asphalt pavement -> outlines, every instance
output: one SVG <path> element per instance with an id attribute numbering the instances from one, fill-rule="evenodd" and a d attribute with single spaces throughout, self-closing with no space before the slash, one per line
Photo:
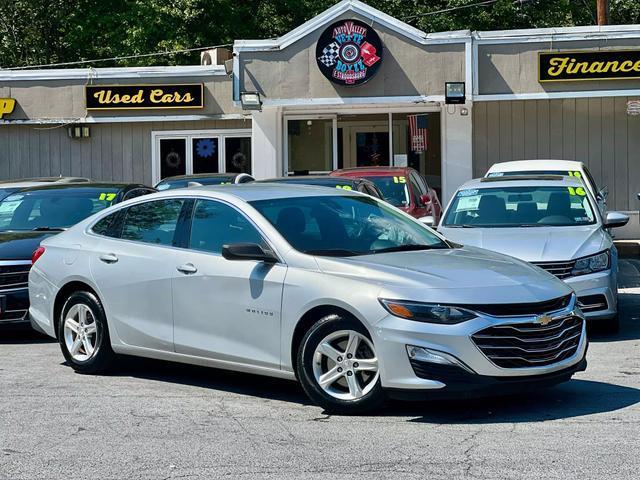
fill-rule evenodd
<path id="1" fill-rule="evenodd" d="M 454 479 L 458 478 L 517 479 L 638 479 L 640 468 L 640 260 L 625 260 L 621 265 L 621 332 L 613 337 L 592 330 L 588 371 L 577 374 L 571 382 L 532 394 L 498 398 L 418 403 L 393 403 L 378 415 L 363 417 L 330 416 L 310 403 L 295 383 L 250 375 L 127 357 L 112 375 L 98 377 L 78 375 L 65 365 L 57 344 L 29 332 L 0 332 L 0 480 L 63 479 L 124 479 L 307 478 L 330 479 L 353 478 Z"/>

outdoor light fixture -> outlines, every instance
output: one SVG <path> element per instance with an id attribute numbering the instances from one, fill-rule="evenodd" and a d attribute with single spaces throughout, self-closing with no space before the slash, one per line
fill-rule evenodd
<path id="1" fill-rule="evenodd" d="M 262 107 L 262 103 L 259 92 L 241 92 L 240 96 L 241 100 L 242 110 L 256 110 L 261 111 Z"/>
<path id="2" fill-rule="evenodd" d="M 466 99 L 465 96 L 465 82 L 445 82 L 445 104 L 464 104 Z"/>
<path id="3" fill-rule="evenodd" d="M 68 136 L 75 139 L 86 138 L 90 138 L 90 128 L 87 126 L 81 126 L 76 125 L 68 127 Z"/>

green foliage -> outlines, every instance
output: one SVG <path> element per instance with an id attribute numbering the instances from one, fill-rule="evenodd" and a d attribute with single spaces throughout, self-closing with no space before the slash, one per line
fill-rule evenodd
<path id="1" fill-rule="evenodd" d="M 0 0 L 0 67 L 42 64 L 141 54 L 231 43 L 236 39 L 271 38 L 285 33 L 334 4 L 338 0 Z M 595 24 L 595 0 L 499 0 L 494 4 L 432 14 L 440 10 L 474 4 L 482 0 L 368 0 L 369 4 L 426 32 L 467 29 L 486 30 Z M 193 64 L 198 62 L 198 52 L 99 63 L 94 66 L 177 64 Z M 611 22 L 621 24 L 640 22 L 640 0 L 611 0 Z"/>

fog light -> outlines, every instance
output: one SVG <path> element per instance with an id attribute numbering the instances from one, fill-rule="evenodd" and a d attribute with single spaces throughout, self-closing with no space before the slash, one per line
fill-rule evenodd
<path id="1" fill-rule="evenodd" d="M 459 365 L 459 362 L 456 361 L 451 357 L 443 353 L 430 350 L 423 347 L 419 347 L 415 346 L 407 345 L 407 351 L 410 358 L 420 361 L 432 363 L 451 365 Z"/>

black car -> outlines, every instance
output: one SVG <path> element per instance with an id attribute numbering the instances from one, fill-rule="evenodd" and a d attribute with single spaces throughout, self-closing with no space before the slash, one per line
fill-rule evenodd
<path id="1" fill-rule="evenodd" d="M 171 189 L 184 188 L 188 186 L 192 182 L 198 183 L 202 185 L 238 184 L 252 182 L 255 180 L 251 175 L 244 173 L 206 173 L 202 174 L 184 175 L 163 178 L 155 187 L 159 191 Z"/>
<path id="2" fill-rule="evenodd" d="M 43 239 L 66 229 L 95 213 L 116 203 L 157 191 L 141 184 L 107 183 L 85 182 L 87 183 L 63 183 L 24 188 L 12 192 L 0 202 L 0 325 L 28 324 L 28 276 L 32 263 L 32 257 Z"/>
<path id="3" fill-rule="evenodd" d="M 301 175 L 299 176 L 292 176 L 262 180 L 259 182 L 278 183 L 289 183 L 303 185 L 308 185 L 325 186 L 331 188 L 338 188 L 356 191 L 384 200 L 383 194 L 377 186 L 370 180 L 362 178 L 338 177 L 315 175 Z"/>

